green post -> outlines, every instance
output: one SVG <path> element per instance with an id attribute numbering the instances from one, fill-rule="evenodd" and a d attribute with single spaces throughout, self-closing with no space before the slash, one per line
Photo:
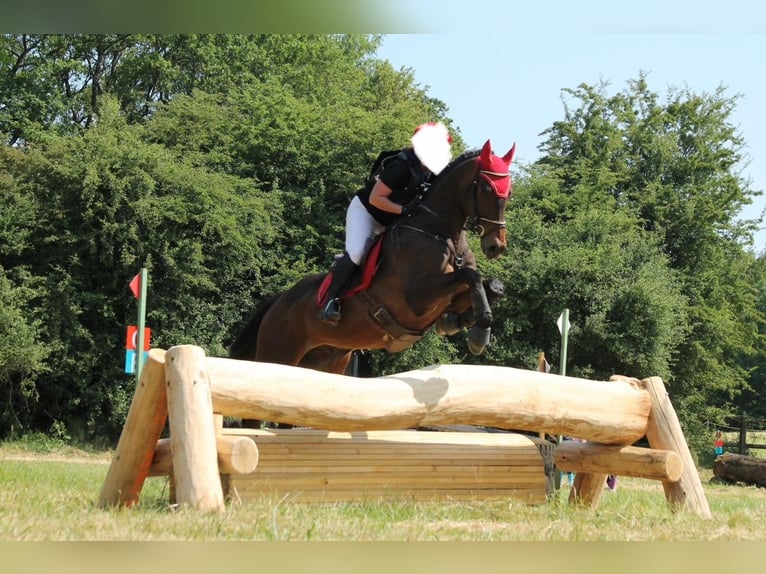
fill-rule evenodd
<path id="1" fill-rule="evenodd" d="M 562 336 L 561 345 L 560 370 L 560 375 L 565 377 L 566 373 L 567 348 L 569 324 L 569 311 L 566 307 L 558 319 L 558 326 Z M 555 472 L 554 479 L 555 487 L 557 491 L 561 488 L 562 472 Z M 563 437 L 558 434 L 556 438 L 557 444 L 561 444 Z"/>
<path id="2" fill-rule="evenodd" d="M 137 338 L 136 353 L 137 351 L 136 362 L 136 380 L 140 378 L 141 371 L 144 364 L 144 335 L 145 325 L 146 303 L 146 298 L 148 279 L 148 270 L 142 266 L 140 274 L 138 305 Z"/>

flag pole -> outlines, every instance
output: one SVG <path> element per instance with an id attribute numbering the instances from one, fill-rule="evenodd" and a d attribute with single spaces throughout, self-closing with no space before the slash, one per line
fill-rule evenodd
<path id="1" fill-rule="evenodd" d="M 146 304 L 146 296 L 148 280 L 148 270 L 142 266 L 140 273 L 138 303 L 137 337 L 136 354 L 136 380 L 139 380 L 144 361 L 144 348 L 145 344 L 144 339 Z"/>
<path id="2" fill-rule="evenodd" d="M 560 375 L 566 376 L 567 344 L 568 346 L 569 316 L 569 309 L 565 307 L 560 317 L 560 329 L 562 337 L 561 342 L 560 371 Z"/>
<path id="3" fill-rule="evenodd" d="M 568 333 L 570 325 L 569 322 L 569 308 L 564 308 L 557 322 L 561 335 L 560 376 L 566 376 L 567 347 L 568 339 Z M 562 435 L 557 435 L 557 444 L 562 443 Z"/>

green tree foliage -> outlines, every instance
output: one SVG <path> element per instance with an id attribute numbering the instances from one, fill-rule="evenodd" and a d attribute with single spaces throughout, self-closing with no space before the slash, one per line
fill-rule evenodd
<path id="1" fill-rule="evenodd" d="M 404 145 L 414 124 L 442 115 L 445 107 L 412 86 L 410 76 L 370 57 L 377 43 L 376 37 L 226 36 L 75 35 L 71 36 L 3 36 L 0 51 L 4 108 L 0 108 L 0 133 L 6 135 L 0 171 L 4 187 L 1 235 L 6 242 L 0 265 L 19 272 L 2 284 L 3 300 L 9 302 L 2 328 L 19 331 L 18 351 L 29 352 L 29 369 L 20 371 L 9 346 L 0 365 L 8 392 L 2 434 L 18 427 L 47 430 L 52 424 L 76 437 L 116 437 L 132 396 L 133 380 L 123 373 L 125 325 L 135 322 L 135 304 L 126 285 L 144 264 L 150 271 L 147 324 L 153 329 L 153 346 L 194 343 L 222 356 L 237 327 L 262 299 L 307 273 L 326 267 L 342 242 L 345 207 L 378 150 L 369 143 L 373 138 L 389 147 Z M 378 104 L 382 101 L 397 102 L 394 122 Z"/>
<path id="2" fill-rule="evenodd" d="M 24 248 L 29 272 L 44 279 L 44 292 L 38 298 L 44 314 L 43 338 L 56 343 L 49 346 L 52 366 L 45 388 L 39 391 L 47 415 L 78 429 L 80 434 L 94 434 L 102 427 L 114 434 L 114 425 L 125 412 L 132 382 L 121 373 L 125 325 L 135 322 L 134 304 L 125 285 L 144 263 L 151 273 L 149 323 L 155 332 L 154 346 L 167 346 L 178 340 L 202 345 L 215 354 L 223 354 L 228 327 L 239 319 L 239 306 L 262 288 L 262 274 L 276 273 L 280 254 L 273 247 L 275 232 L 270 219 L 279 211 L 268 196 L 259 194 L 253 182 L 187 165 L 160 146 L 139 140 L 144 128 L 127 126 L 116 106 L 104 101 L 98 123 L 81 137 L 53 137 L 44 151 L 27 154 L 23 163 L 9 167 L 17 180 L 44 205 Z"/>
<path id="3" fill-rule="evenodd" d="M 40 291 L 40 280 L 30 273 L 23 256 L 38 215 L 37 204 L 10 172 L 1 167 L 25 161 L 24 155 L 16 149 L 0 148 L 0 259 L 3 263 L 0 267 L 0 351 L 0 427 L 2 434 L 22 434 L 35 428 L 30 416 L 36 407 L 39 396 L 38 386 L 40 378 L 46 371 L 46 360 L 50 347 L 43 343 L 41 336 L 41 321 L 34 302 Z"/>
<path id="4" fill-rule="evenodd" d="M 643 76 L 615 96 L 606 96 L 606 85 L 566 90 L 565 118 L 548 129 L 538 166 L 541 186 L 532 195 L 545 222 L 567 226 L 592 209 L 618 211 L 635 220 L 636 233 L 648 234 L 647 245 L 658 244 L 687 304 L 677 316 L 680 333 L 670 334 L 671 347 L 663 359 L 671 368 L 665 376 L 675 400 L 688 421 L 715 421 L 725 414 L 733 398 L 747 387 L 749 375 L 743 363 L 763 343 L 759 331 L 764 320 L 757 308 L 751 269 L 755 258 L 745 249 L 754 221 L 739 222 L 737 214 L 758 192 L 751 190 L 735 169 L 745 160 L 744 143 L 729 119 L 737 98 L 726 98 L 722 88 L 713 94 L 696 95 L 684 90 L 671 89 L 664 103 L 649 90 Z M 642 281 L 648 286 L 661 267 L 657 261 Z M 626 314 L 620 333 L 630 333 L 631 314 Z M 588 312 L 579 320 L 589 324 L 602 321 Z M 617 340 L 608 347 L 623 354 L 624 350 Z M 589 340 L 574 344 L 590 347 L 595 341 Z"/>
<path id="5" fill-rule="evenodd" d="M 565 222 L 554 225 L 543 220 L 529 202 L 526 182 L 519 183 L 511 228 L 509 263 L 494 269 L 504 279 L 506 295 L 496 314 L 495 341 L 488 354 L 498 363 L 533 369 L 538 351 L 543 351 L 558 367 L 560 336 L 556 322 L 563 309 L 568 307 L 572 326 L 569 340 L 567 374 L 604 379 L 616 373 L 642 377 L 652 375 L 669 376 L 674 346 L 685 332 L 685 302 L 677 276 L 669 267 L 656 241 L 639 230 L 629 215 L 594 207 L 578 213 Z"/>

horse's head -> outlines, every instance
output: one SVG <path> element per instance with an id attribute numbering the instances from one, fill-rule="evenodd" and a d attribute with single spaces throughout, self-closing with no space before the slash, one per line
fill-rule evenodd
<path id="1" fill-rule="evenodd" d="M 504 214 L 505 206 L 512 193 L 512 181 L 509 169 L 515 152 L 516 144 L 501 158 L 492 152 L 491 144 L 488 139 L 484 145 L 479 156 L 476 160 L 477 168 L 474 189 L 474 205 L 473 216 L 478 232 L 481 236 L 481 247 L 483 252 L 488 259 L 498 258 L 507 248 Z"/>

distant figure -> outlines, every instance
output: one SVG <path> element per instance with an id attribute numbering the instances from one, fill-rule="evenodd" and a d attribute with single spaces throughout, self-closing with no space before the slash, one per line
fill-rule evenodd
<path id="1" fill-rule="evenodd" d="M 565 473 L 567 477 L 568 484 L 571 488 L 574 484 L 574 479 L 575 473 L 570 471 L 562 472 L 562 480 Z M 562 441 L 584 442 L 583 439 L 567 436 L 563 436 Z"/>
<path id="2" fill-rule="evenodd" d="M 724 442 L 721 430 L 717 430 L 716 432 L 714 444 L 714 450 L 716 457 L 721 456 L 724 451 Z"/>
<path id="3" fill-rule="evenodd" d="M 607 476 L 606 483 L 607 488 L 611 491 L 616 491 L 617 487 L 617 479 L 616 475 L 611 475 L 611 474 Z"/>

